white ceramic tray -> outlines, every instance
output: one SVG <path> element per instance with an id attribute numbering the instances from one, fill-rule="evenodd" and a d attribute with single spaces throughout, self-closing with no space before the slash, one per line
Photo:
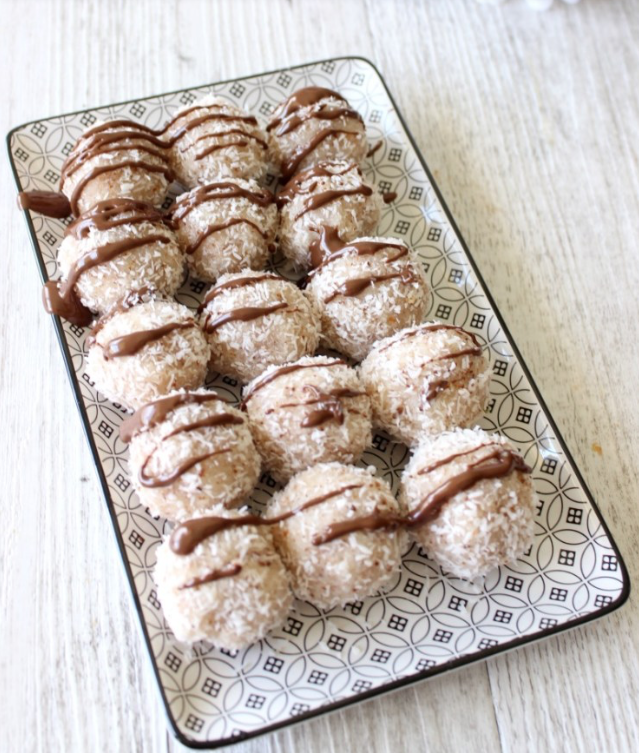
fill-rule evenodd
<path id="1" fill-rule="evenodd" d="M 180 107 L 211 91 L 225 97 L 265 121 L 275 105 L 298 87 L 319 85 L 339 90 L 364 117 L 371 144 L 383 138 L 383 146 L 371 158 L 365 174 L 380 191 L 396 191 L 398 199 L 384 210 L 378 233 L 407 240 L 420 256 L 435 293 L 427 316 L 466 327 L 482 340 L 493 371 L 491 397 L 481 426 L 504 434 L 518 446 L 532 470 L 539 501 L 534 545 L 515 566 L 494 571 L 481 587 L 446 576 L 416 545 L 406 554 L 400 574 L 389 592 L 324 613 L 308 603 L 297 602 L 284 628 L 242 652 L 225 653 L 203 642 L 190 649 L 176 642 L 164 620 L 151 574 L 156 550 L 168 526 L 141 506 L 127 478 L 127 447 L 117 435 L 125 410 L 101 397 L 85 371 L 85 329 L 53 318 L 101 483 L 157 680 L 172 728 L 182 742 L 193 747 L 214 748 L 374 696 L 586 622 L 620 607 L 629 594 L 629 580 L 623 561 L 479 275 L 477 269 L 384 82 L 374 65 L 360 58 L 341 58 L 37 121 L 17 127 L 7 136 L 10 158 L 19 190 L 56 189 L 63 160 L 82 131 L 97 119 L 124 117 L 158 128 Z M 56 253 L 66 222 L 26 213 L 26 220 L 43 280 L 59 276 Z M 362 462 L 374 465 L 395 490 L 409 450 L 378 433 Z M 178 296 L 185 305 L 198 306 L 206 284 L 189 278 Z M 277 485 L 265 474 L 252 497 L 255 509 L 263 509 Z M 239 398 L 240 384 L 222 376 L 209 383 L 232 399 Z"/>

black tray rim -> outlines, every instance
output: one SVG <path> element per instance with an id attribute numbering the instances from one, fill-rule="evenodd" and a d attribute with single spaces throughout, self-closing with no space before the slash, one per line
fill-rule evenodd
<path id="1" fill-rule="evenodd" d="M 221 738 L 214 741 L 199 741 L 188 737 L 180 729 L 172 713 L 161 679 L 159 667 L 155 661 L 150 637 L 127 557 L 125 545 L 118 525 L 114 507 L 110 503 L 110 493 L 93 437 L 61 321 L 57 315 L 51 317 L 62 352 L 67 373 L 104 496 L 142 633 L 170 729 L 180 743 L 191 749 L 212 750 L 246 741 L 307 720 L 363 702 L 392 691 L 402 689 L 445 673 L 568 631 L 594 621 L 615 611 L 625 604 L 630 595 L 631 587 L 628 569 L 609 528 L 558 428 L 496 304 L 421 152 L 381 72 L 369 58 L 357 55 L 331 57 L 200 85 L 83 109 L 25 122 L 11 129 L 6 136 L 8 156 L 15 183 L 19 192 L 22 188 L 11 149 L 11 141 L 14 134 L 30 125 L 46 120 L 68 117 L 103 107 L 115 107 L 147 99 L 163 97 L 208 86 L 213 86 L 312 67 L 335 61 L 359 61 L 369 66 L 378 77 L 389 99 L 415 153 L 428 178 L 447 220 L 455 234 L 507 340 L 550 426 L 584 493 L 608 539 L 618 562 L 622 579 L 622 588 L 618 597 L 605 607 L 559 625 L 457 658 L 443 664 L 388 683 L 368 691 L 328 704 L 279 722 L 232 737 Z M 42 283 L 48 280 L 45 263 L 40 253 L 37 237 L 29 211 L 23 211 Z"/>

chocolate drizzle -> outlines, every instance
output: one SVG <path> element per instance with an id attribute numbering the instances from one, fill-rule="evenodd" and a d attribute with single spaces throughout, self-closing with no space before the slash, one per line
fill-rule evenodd
<path id="1" fill-rule="evenodd" d="M 111 242 L 90 250 L 74 262 L 70 269 L 66 280 L 62 282 L 48 281 L 43 288 L 43 302 L 45 309 L 48 313 L 58 315 L 75 324 L 85 326 L 90 323 L 92 316 L 91 311 L 82 304 L 75 288 L 77 282 L 81 274 L 90 269 L 107 262 L 128 251 L 153 243 L 171 243 L 171 238 L 165 235 L 156 234 L 140 238 L 132 237 L 119 241 Z"/>
<path id="2" fill-rule="evenodd" d="M 393 530 L 398 528 L 404 523 L 404 519 L 399 515 L 392 513 L 385 513 L 376 511 L 371 514 L 333 523 L 327 526 L 321 533 L 315 534 L 312 538 L 312 542 L 316 547 L 334 540 L 334 539 L 343 537 L 353 532 L 366 531 L 370 532 L 382 529 L 389 529 Z"/>
<path id="3" fill-rule="evenodd" d="M 175 410 L 182 405 L 193 404 L 201 404 L 212 401 L 220 401 L 225 402 L 221 396 L 213 392 L 202 394 L 185 392 L 158 399 L 143 406 L 121 424 L 120 429 L 120 438 L 128 444 L 135 435 L 148 430 L 161 423 Z"/>
<path id="4" fill-rule="evenodd" d="M 183 322 L 175 322 L 166 324 L 152 329 L 139 331 L 115 338 L 109 341 L 103 348 L 103 355 L 106 360 L 113 358 L 136 355 L 146 345 L 156 341 L 177 330 L 188 329 L 197 326 L 194 320 L 190 320 Z"/>
<path id="5" fill-rule="evenodd" d="M 318 164 L 299 173 L 290 179 L 276 196 L 276 200 L 278 207 L 282 208 L 285 204 L 291 202 L 297 195 L 308 195 L 312 193 L 317 186 L 316 178 L 327 177 L 340 176 L 344 175 L 353 169 L 357 169 L 358 174 L 361 178 L 361 170 L 353 163 L 349 163 L 343 170 L 332 171 L 327 168 L 335 163 L 327 162 L 319 162 Z M 311 182 L 308 186 L 304 187 L 305 182 Z"/>
<path id="6" fill-rule="evenodd" d="M 218 224 L 214 224 L 210 225 L 198 235 L 196 239 L 184 249 L 184 254 L 189 255 L 194 254 L 205 240 L 212 235 L 216 233 L 237 225 L 242 224 L 248 225 L 266 240 L 268 238 L 267 234 L 258 227 L 255 223 L 250 220 L 242 218 L 232 218 Z"/>
<path id="7" fill-rule="evenodd" d="M 293 364 L 282 366 L 259 378 L 252 385 L 245 394 L 241 403 L 240 408 L 245 409 L 248 402 L 254 395 L 257 391 L 282 376 L 302 369 L 328 367 L 340 365 L 346 365 L 346 362 L 342 360 L 336 360 L 326 363 L 321 363 Z"/>
<path id="8" fill-rule="evenodd" d="M 335 90 L 319 87 L 306 87 L 295 92 L 279 106 L 274 117 L 267 126 L 266 131 L 274 130 L 277 136 L 281 136 L 295 130 L 308 120 L 313 118 L 323 120 L 333 120 L 340 116 L 353 117 L 362 120 L 359 113 L 349 108 L 329 108 L 327 103 L 320 105 L 322 100 L 331 98 L 336 99 L 348 104 L 347 100 Z M 320 104 L 317 108 L 309 109 L 303 113 L 299 111 Z"/>
<path id="9" fill-rule="evenodd" d="M 18 194 L 18 205 L 20 209 L 25 210 L 33 211 L 52 218 L 59 219 L 67 217 L 71 212 L 71 208 L 67 197 L 62 192 L 53 192 L 36 190 L 30 191 L 23 191 Z"/>
<path id="10" fill-rule="evenodd" d="M 93 229 L 103 232 L 124 225 L 137 225 L 143 223 L 149 223 L 159 225 L 164 225 L 164 218 L 161 212 L 147 203 L 129 198 L 115 198 L 98 203 L 88 211 L 84 213 L 70 224 L 65 231 L 65 236 L 71 236 L 78 240 L 88 237 Z"/>
<path id="11" fill-rule="evenodd" d="M 384 141 L 380 139 L 378 142 L 371 147 L 370 148 L 367 153 L 366 156 L 368 158 L 372 157 L 382 146 L 383 142 Z"/>
<path id="12" fill-rule="evenodd" d="M 401 243 L 395 243 L 384 240 L 374 241 L 360 241 L 346 242 L 342 241 L 337 228 L 323 225 L 319 229 L 319 239 L 313 241 L 310 246 L 310 254 L 312 269 L 308 276 L 310 278 L 314 276 L 319 269 L 344 256 L 352 254 L 360 256 L 373 255 L 385 249 L 396 249 L 400 252 L 384 260 L 388 263 L 394 262 L 408 254 L 408 247 Z"/>
<path id="13" fill-rule="evenodd" d="M 290 157 L 283 162 L 282 167 L 282 178 L 287 179 L 295 174 L 303 160 L 313 152 L 325 139 L 342 134 L 353 136 L 359 136 L 356 132 L 343 129 L 329 128 L 323 129 L 316 134 L 305 144 L 301 145 L 293 151 Z"/>
<path id="14" fill-rule="evenodd" d="M 186 459 L 174 469 L 168 473 L 160 474 L 156 476 L 150 476 L 146 474 L 146 466 L 155 453 L 149 455 L 140 469 L 138 476 L 141 485 L 147 488 L 156 488 L 168 486 L 197 464 L 212 457 L 230 452 L 231 448 L 224 448 Z"/>
<path id="15" fill-rule="evenodd" d="M 207 293 L 200 306 L 200 310 L 204 309 L 208 303 L 227 290 L 249 286 L 255 283 L 267 280 L 272 280 L 278 282 L 288 282 L 283 278 L 274 274 L 265 273 L 260 275 L 236 278 L 214 286 Z"/>
<path id="16" fill-rule="evenodd" d="M 200 136 L 194 140 L 192 144 L 180 150 L 182 153 L 199 143 L 217 137 L 235 135 L 241 136 L 242 138 L 254 141 L 260 145 L 264 149 L 268 149 L 268 143 L 256 135 L 239 128 L 232 128 L 227 130 L 213 133 L 207 133 Z M 239 145 L 235 143 L 227 142 L 225 143 L 212 145 L 210 152 L 207 147 L 203 151 L 196 154 L 194 160 L 200 160 L 212 151 L 228 146 Z M 240 146 L 246 146 L 246 142 L 241 142 Z"/>
<path id="17" fill-rule="evenodd" d="M 387 191 L 382 194 L 382 197 L 385 204 L 388 204 L 393 202 L 397 197 L 397 193 L 392 191 Z"/>
<path id="18" fill-rule="evenodd" d="M 188 589 L 229 577 L 233 577 L 237 575 L 241 572 L 242 566 L 238 563 L 227 565 L 218 569 L 209 571 L 205 575 L 193 578 L 180 586 L 178 590 Z"/>
<path id="19" fill-rule="evenodd" d="M 411 527 L 418 527 L 432 522 L 439 514 L 446 503 L 457 494 L 471 488 L 480 481 L 489 479 L 506 477 L 516 471 L 530 473 L 531 469 L 523 460 L 519 454 L 506 447 L 491 445 L 495 448 L 490 454 L 468 465 L 461 471 L 450 478 L 426 496 L 419 506 L 408 515 L 407 524 Z M 419 472 L 425 474 L 465 454 L 470 454 L 474 449 L 450 457 Z"/>
<path id="20" fill-rule="evenodd" d="M 245 526 L 266 526 L 280 523 L 308 509 L 351 490 L 362 488 L 365 484 L 359 483 L 344 486 L 307 501 L 294 509 L 269 518 L 265 518 L 250 514 L 233 518 L 226 518 L 211 516 L 188 520 L 177 526 L 173 531 L 169 540 L 170 547 L 174 553 L 184 556 L 192 553 L 199 544 L 206 539 L 222 531 Z"/>
<path id="21" fill-rule="evenodd" d="M 147 172 L 154 173 L 161 173 L 169 184 L 173 179 L 173 175 L 171 170 L 167 164 L 158 165 L 147 161 L 135 159 L 128 159 L 112 164 L 95 166 L 82 177 L 75 186 L 69 199 L 72 214 L 78 216 L 78 206 L 79 200 L 84 189 L 89 182 L 98 176 L 126 168 L 138 168 Z"/>
<path id="22" fill-rule="evenodd" d="M 396 344 L 405 340 L 424 333 L 425 332 L 433 332 L 441 330 L 453 330 L 469 337 L 473 343 L 474 347 L 468 351 L 476 355 L 482 355 L 481 345 L 475 334 L 467 331 L 459 326 L 437 322 L 423 324 L 408 332 L 404 332 L 401 336 L 391 342 L 385 344 L 376 350 L 377 353 L 384 352 Z M 459 353 L 446 354 L 437 359 L 432 360 L 441 360 L 454 357 L 465 354 L 465 352 L 457 352 Z"/>
<path id="23" fill-rule="evenodd" d="M 183 199 L 176 202 L 169 213 L 171 223 L 176 226 L 192 211 L 202 204 L 223 199 L 242 198 L 263 208 L 267 207 L 275 201 L 273 195 L 266 189 L 254 191 L 242 187 L 231 182 L 220 182 L 205 185 L 193 190 Z"/>
<path id="24" fill-rule="evenodd" d="M 257 307 L 240 307 L 224 313 L 212 320 L 208 319 L 203 327 L 204 331 L 210 334 L 229 322 L 240 321 L 248 322 L 267 315 L 276 311 L 289 308 L 289 303 L 282 301 L 267 306 Z"/>
<path id="25" fill-rule="evenodd" d="M 359 278 L 354 278 L 347 280 L 339 286 L 328 296 L 324 299 L 324 303 L 329 303 L 338 296 L 349 297 L 357 296 L 367 288 L 375 283 L 387 281 L 395 278 L 400 279 L 403 284 L 410 284 L 416 282 L 416 278 L 411 267 L 408 265 L 401 270 L 378 275 L 371 275 Z"/>
<path id="26" fill-rule="evenodd" d="M 312 405 L 317 406 L 304 419 L 301 424 L 301 428 L 314 428 L 322 425 L 331 420 L 335 420 L 338 424 L 343 425 L 345 417 L 342 399 L 362 396 L 367 393 L 346 388 L 337 388 L 324 392 L 314 385 L 306 384 L 301 388 L 309 394 L 310 399 L 303 402 L 282 404 L 281 408 L 307 406 Z"/>
<path id="27" fill-rule="evenodd" d="M 500 445 L 482 445 L 481 447 L 458 454 L 439 462 L 420 472 L 425 473 L 449 462 L 453 459 L 485 447 L 495 447 L 490 454 L 474 462 L 430 493 L 417 508 L 406 516 L 378 511 L 362 516 L 348 519 L 331 524 L 312 538 L 313 545 L 319 546 L 354 532 L 386 529 L 395 530 L 400 527 L 416 528 L 432 522 L 439 514 L 446 503 L 457 494 L 470 488 L 482 480 L 505 477 L 516 471 L 530 474 L 531 470 L 516 451 Z M 311 507 L 322 503 L 351 489 L 363 488 L 364 484 L 351 484 L 310 500 L 291 510 L 269 518 L 247 515 L 234 518 L 206 517 L 189 520 L 177 526 L 172 533 L 169 542 L 170 547 L 174 553 L 184 556 L 192 553 L 202 541 L 222 531 L 245 526 L 265 526 L 279 524 Z"/>

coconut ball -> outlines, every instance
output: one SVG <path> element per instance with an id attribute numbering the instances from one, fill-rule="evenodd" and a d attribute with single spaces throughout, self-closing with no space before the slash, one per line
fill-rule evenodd
<path id="1" fill-rule="evenodd" d="M 260 128 L 256 119 L 225 99 L 209 95 L 180 109 L 165 128 L 165 138 L 170 147 L 171 164 L 177 178 L 186 188 L 192 188 L 199 184 L 206 184 L 222 177 L 260 180 L 266 172 L 268 143 L 266 134 Z"/>
<path id="2" fill-rule="evenodd" d="M 248 497 L 260 476 L 260 461 L 254 445 L 246 416 L 211 391 L 200 390 L 193 392 L 179 391 L 144 406 L 123 423 L 120 432 L 122 439 L 131 442 L 129 460 L 131 477 L 141 502 L 155 515 L 160 515 L 170 520 L 182 520 L 201 512 L 238 506 Z"/>
<path id="3" fill-rule="evenodd" d="M 420 444 L 403 473 L 400 499 L 408 511 L 408 519 L 414 539 L 450 574 L 467 579 L 483 576 L 497 566 L 509 564 L 522 555 L 532 541 L 535 498 L 530 472 L 519 453 L 504 437 L 477 429 L 458 429 L 426 439 Z"/>
<path id="4" fill-rule="evenodd" d="M 292 283 L 276 275 L 251 271 L 223 275 L 215 286 L 209 290 L 202 305 L 201 323 L 211 347 L 211 368 L 246 382 L 256 377 L 270 365 L 288 363 L 314 352 L 319 342 L 319 330 L 314 309 L 304 294 Z"/>
<path id="5" fill-rule="evenodd" d="M 68 226 L 58 252 L 58 259 L 64 280 L 75 279 L 74 291 L 84 306 L 101 314 L 105 312 L 130 291 L 145 287 L 171 297 L 180 286 L 184 275 L 184 257 L 173 232 L 166 225 L 161 214 L 150 205 L 130 199 L 115 199 L 99 203 Z"/>
<path id="6" fill-rule="evenodd" d="M 273 533 L 276 546 L 289 572 L 294 593 L 299 598 L 310 602 L 320 609 L 327 609 L 369 596 L 388 585 L 398 571 L 406 541 L 405 530 L 398 528 L 400 508 L 386 482 L 372 475 L 369 470 L 337 463 L 321 463 L 294 476 L 284 490 L 274 496 L 269 512 L 270 517 L 298 511 L 275 526 Z"/>
<path id="7" fill-rule="evenodd" d="M 126 119 L 95 123 L 82 134 L 67 157 L 62 167 L 60 189 L 68 198 L 73 216 L 79 216 L 100 202 L 116 198 L 127 197 L 156 206 L 162 205 L 173 177 L 169 164 L 167 148 L 159 133 L 142 125 Z"/>
<path id="8" fill-rule="evenodd" d="M 158 549 L 154 578 L 158 587 L 158 595 L 167 622 L 178 640 L 189 643 L 201 640 L 211 641 L 216 647 L 230 650 L 243 648 L 262 638 L 270 631 L 282 625 L 293 603 L 287 573 L 274 547 L 270 530 L 266 527 L 238 525 L 202 538 L 190 552 L 179 553 L 179 536 L 212 519 L 198 518 L 179 525 Z"/>
<path id="9" fill-rule="evenodd" d="M 322 227 L 321 238 L 328 252 L 318 267 L 310 272 L 307 290 L 321 314 L 322 344 L 360 361 L 365 357 L 375 342 L 422 321 L 428 307 L 430 295 L 428 283 L 420 262 L 404 243 L 390 238 L 360 238 L 350 242 L 341 241 L 335 229 Z"/>
<path id="10" fill-rule="evenodd" d="M 195 276 L 206 281 L 214 281 L 223 274 L 238 272 L 244 269 L 263 270 L 274 250 L 279 217 L 274 198 L 270 191 L 260 188 L 256 182 L 236 179 L 199 187 L 179 197 L 171 210 L 171 220 L 181 244 L 186 253 L 188 265 Z"/>
<path id="11" fill-rule="evenodd" d="M 255 442 L 265 466 L 276 480 L 285 481 L 296 473 L 320 462 L 338 461 L 345 463 L 356 463 L 372 440 L 370 401 L 355 371 L 342 361 L 324 356 L 303 358 L 291 364 L 270 367 L 244 390 L 244 400 Z"/>
<path id="12" fill-rule="evenodd" d="M 349 105 L 348 101 L 336 91 L 320 87 L 308 87 L 296 91 L 276 108 L 266 129 L 270 134 L 272 155 L 283 177 L 287 179 L 296 173 L 320 161 L 342 161 L 362 163 L 368 150 L 365 127 L 361 115 Z"/>
<path id="13" fill-rule="evenodd" d="M 489 393 L 490 371 L 488 360 L 482 355 L 482 348 L 475 335 L 453 325 L 433 322 L 406 329 L 377 343 L 360 366 L 360 377 L 372 401 L 374 423 L 400 441 L 412 447 L 424 438 L 459 426 L 464 427 L 473 425 L 480 417 Z"/>
<path id="14" fill-rule="evenodd" d="M 297 175 L 288 182 L 276 198 L 281 210 L 279 238 L 280 247 L 285 256 L 299 269 L 307 269 L 311 266 L 310 245 L 319 238 L 319 228 L 323 225 L 339 228 L 341 238 L 345 241 L 370 234 L 377 225 L 383 203 L 382 197 L 365 180 L 361 170 L 355 163 L 339 162 L 322 162 Z"/>
<path id="15" fill-rule="evenodd" d="M 110 399 L 134 410 L 177 389 L 198 389 L 205 380 L 210 350 L 205 337 L 189 309 L 175 302 L 153 298 L 129 307 L 117 306 L 95 325 L 88 340 L 87 372 L 100 392 Z"/>

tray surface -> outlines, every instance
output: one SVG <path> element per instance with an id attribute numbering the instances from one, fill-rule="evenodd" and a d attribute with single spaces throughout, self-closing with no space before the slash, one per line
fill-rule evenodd
<path id="1" fill-rule="evenodd" d="M 396 191 L 397 199 L 384 210 L 377 234 L 397 237 L 409 243 L 421 258 L 434 292 L 427 317 L 466 327 L 484 342 L 493 373 L 490 401 L 480 426 L 506 435 L 520 450 L 532 469 L 538 500 L 534 545 L 514 566 L 497 569 L 480 585 L 449 577 L 414 544 L 405 555 L 402 569 L 388 592 L 325 613 L 299 600 L 283 628 L 241 652 L 222 652 L 203 642 L 189 648 L 176 642 L 164 620 L 152 576 L 156 549 L 169 527 L 141 506 L 127 477 L 127 448 L 117 433 L 126 411 L 99 395 L 85 371 L 87 329 L 54 320 L 73 387 L 96 464 L 158 682 L 173 730 L 183 743 L 196 747 L 218 747 L 383 692 L 580 624 L 618 608 L 630 594 L 627 571 L 612 538 L 561 439 L 493 303 L 421 157 L 378 71 L 361 58 L 342 58 L 32 122 L 14 129 L 8 136 L 9 155 L 19 190 L 56 190 L 63 160 L 82 131 L 97 120 L 124 117 L 158 128 L 182 106 L 209 92 L 223 96 L 265 121 L 276 104 L 300 86 L 318 85 L 339 90 L 364 117 L 371 145 L 381 138 L 384 144 L 370 159 L 364 174 L 381 191 Z M 55 256 L 67 223 L 27 213 L 27 221 L 43 280 L 60 276 Z M 396 491 L 409 451 L 378 432 L 360 465 L 373 465 Z M 177 299 L 191 307 L 198 306 L 207 285 L 191 277 L 183 286 Z M 278 485 L 264 474 L 251 499 L 253 508 L 262 511 Z M 237 401 L 242 385 L 226 377 L 211 378 L 206 385 Z M 274 268 L 288 276 L 284 262 L 276 259 Z"/>

